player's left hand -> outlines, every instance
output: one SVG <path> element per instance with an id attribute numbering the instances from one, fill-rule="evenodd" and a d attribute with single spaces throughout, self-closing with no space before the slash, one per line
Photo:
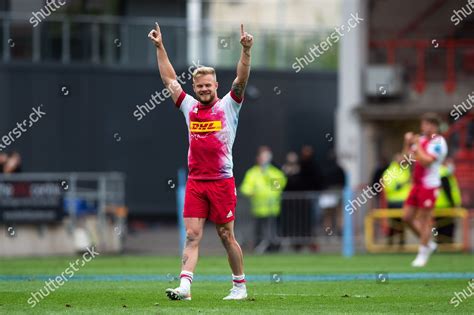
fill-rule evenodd
<path id="1" fill-rule="evenodd" d="M 244 28 L 242 23 L 241 26 L 241 34 L 240 41 L 241 45 L 245 48 L 251 48 L 251 47 L 253 44 L 253 36 L 250 34 L 244 31 Z"/>

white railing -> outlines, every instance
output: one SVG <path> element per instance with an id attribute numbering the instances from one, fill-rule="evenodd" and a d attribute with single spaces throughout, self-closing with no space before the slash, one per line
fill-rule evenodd
<path id="1" fill-rule="evenodd" d="M 156 19 L 148 17 L 129 17 L 90 15 L 71 15 L 53 14 L 45 18 L 35 28 L 29 21 L 32 15 L 9 12 L 0 12 L 1 42 L 0 52 L 3 63 L 18 62 L 26 62 L 55 64 L 100 65 L 112 67 L 148 69 L 156 67 L 155 50 L 147 38 L 148 31 L 154 27 Z M 234 68 L 240 55 L 239 32 L 239 25 L 231 25 L 203 19 L 199 33 L 189 34 L 186 18 L 163 18 L 159 17 L 159 21 L 168 53 L 172 62 L 175 67 L 188 67 L 193 61 L 223 68 Z M 256 38 L 253 50 L 252 64 L 254 68 L 273 69 L 291 69 L 296 57 L 301 57 L 313 45 L 325 39 L 332 29 L 316 30 L 304 28 L 286 29 L 263 29 L 258 26 L 249 26 L 249 30 Z M 337 49 L 331 49 L 320 60 L 311 64 L 308 68 L 336 69 Z M 198 36 L 200 45 L 199 60 L 187 60 L 188 36 Z"/>

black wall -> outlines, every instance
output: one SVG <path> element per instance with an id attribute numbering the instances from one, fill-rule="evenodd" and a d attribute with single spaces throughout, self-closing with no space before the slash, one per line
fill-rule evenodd
<path id="1" fill-rule="evenodd" d="M 175 212 L 175 192 L 166 185 L 169 179 L 175 179 L 177 169 L 186 165 L 187 149 L 187 135 L 184 118 L 169 99 L 139 121 L 132 115 L 137 105 L 143 105 L 155 91 L 164 89 L 157 71 L 140 71 L 86 67 L 9 64 L 0 66 L 0 138 L 22 121 L 32 112 L 32 108 L 42 104 L 46 115 L 10 146 L 7 150 L 17 150 L 23 155 L 24 171 L 43 172 L 88 171 L 121 171 L 127 174 L 127 204 L 132 214 L 171 214 Z M 337 78 L 335 73 L 307 73 L 252 71 L 245 101 L 240 116 L 238 132 L 234 148 L 234 168 L 236 180 L 240 184 L 244 171 L 254 164 L 256 148 L 265 143 L 273 148 L 276 164 L 281 166 L 288 150 L 299 149 L 302 144 L 312 144 L 316 149 L 317 158 L 321 159 L 332 145 L 334 115 L 337 102 Z M 219 92 L 221 97 L 228 91 L 235 76 L 235 70 L 218 70 Z M 68 90 L 70 95 L 64 96 L 61 90 L 64 85 Z M 191 88 L 188 83 L 184 88 L 192 94 Z M 178 74 L 187 69 L 177 69 Z"/>

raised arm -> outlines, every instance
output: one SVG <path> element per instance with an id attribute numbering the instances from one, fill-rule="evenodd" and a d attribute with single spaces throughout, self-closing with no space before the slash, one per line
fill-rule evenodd
<path id="1" fill-rule="evenodd" d="M 182 91 L 182 87 L 178 81 L 174 68 L 170 62 L 167 54 L 163 44 L 161 32 L 158 23 L 156 23 L 156 28 L 149 32 L 148 36 L 156 47 L 157 61 L 160 74 L 162 80 L 165 86 L 167 87 L 171 94 L 173 101 L 176 102 L 180 95 Z"/>
<path id="2" fill-rule="evenodd" d="M 415 141 L 416 141 L 416 149 L 414 153 L 415 153 L 415 160 L 421 164 L 422 165 L 426 167 L 433 163 L 436 159 L 435 157 L 431 155 L 423 149 L 420 143 L 419 137 L 417 137 Z"/>
<path id="3" fill-rule="evenodd" d="M 241 24 L 241 35 L 240 42 L 242 46 L 241 56 L 237 65 L 237 76 L 232 85 L 232 90 L 235 95 L 240 99 L 243 97 L 246 85 L 249 77 L 250 71 L 251 58 L 250 51 L 253 44 L 253 36 L 244 31 L 243 24 Z"/>
<path id="4" fill-rule="evenodd" d="M 414 143 L 415 137 L 414 133 L 412 132 L 406 132 L 404 136 L 404 142 L 402 152 L 404 154 L 410 153 L 412 144 Z"/>

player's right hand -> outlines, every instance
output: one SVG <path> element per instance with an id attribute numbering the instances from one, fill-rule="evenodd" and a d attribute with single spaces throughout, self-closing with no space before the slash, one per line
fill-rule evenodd
<path id="1" fill-rule="evenodd" d="M 149 33 L 148 36 L 156 47 L 158 48 L 162 46 L 162 37 L 161 33 L 160 28 L 157 22 L 155 22 L 156 26 L 154 30 L 153 28 Z"/>
<path id="2" fill-rule="evenodd" d="M 408 132 L 406 133 L 405 133 L 404 137 L 405 143 L 407 143 L 411 144 L 413 142 L 414 134 L 413 132 Z"/>

